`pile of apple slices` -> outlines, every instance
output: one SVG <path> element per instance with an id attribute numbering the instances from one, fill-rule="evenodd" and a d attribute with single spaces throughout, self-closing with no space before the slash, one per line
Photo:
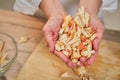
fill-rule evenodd
<path id="1" fill-rule="evenodd" d="M 73 17 L 69 15 L 64 18 L 64 21 L 61 28 L 59 32 L 59 38 L 55 46 L 55 48 L 56 50 L 61 52 L 66 56 L 71 59 L 71 60 L 73 63 L 77 63 L 79 65 L 81 61 L 81 59 L 85 58 L 84 62 L 85 60 L 86 62 L 88 58 L 89 59 L 91 56 L 91 55 L 95 53 L 95 50 L 94 52 L 92 42 L 97 36 L 95 29 L 93 27 L 89 26 L 89 23 L 90 17 L 88 13 L 84 12 L 84 8 L 82 6 L 81 10 L 80 8 L 73 19 Z"/>

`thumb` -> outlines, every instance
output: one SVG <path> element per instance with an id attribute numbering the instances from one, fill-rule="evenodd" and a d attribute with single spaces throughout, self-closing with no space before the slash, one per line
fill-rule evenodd
<path id="1" fill-rule="evenodd" d="M 54 51 L 54 47 L 53 34 L 52 30 L 51 30 L 47 24 L 46 24 L 43 29 L 44 34 L 47 42 L 50 48 L 50 52 L 53 52 Z"/>

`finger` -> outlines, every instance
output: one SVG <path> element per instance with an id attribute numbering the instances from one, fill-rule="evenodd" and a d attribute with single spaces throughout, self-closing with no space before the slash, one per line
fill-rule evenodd
<path id="1" fill-rule="evenodd" d="M 93 49 L 96 51 L 94 52 L 98 51 L 99 43 L 97 37 L 93 42 Z"/>
<path id="2" fill-rule="evenodd" d="M 92 55 L 91 56 L 87 61 L 88 65 L 92 65 L 94 63 L 96 56 L 97 53 Z"/>
<path id="3" fill-rule="evenodd" d="M 54 53 L 56 55 L 66 63 L 70 60 L 62 53 L 55 50 Z"/>
<path id="4" fill-rule="evenodd" d="M 53 40 L 56 41 L 57 41 L 59 36 L 58 33 L 59 32 L 54 32 Z"/>
<path id="5" fill-rule="evenodd" d="M 104 29 L 103 31 L 103 29 L 101 25 L 100 28 L 98 26 L 97 33 L 97 37 L 93 42 L 93 46 L 94 50 L 98 51 L 98 48 L 100 43 L 102 39 Z"/>
<path id="6" fill-rule="evenodd" d="M 87 58 L 83 56 L 80 58 L 80 62 L 83 63 L 87 61 Z"/>
<path id="7" fill-rule="evenodd" d="M 50 48 L 50 52 L 53 52 L 54 50 L 54 44 L 55 44 L 53 40 L 53 31 L 52 33 L 51 29 L 48 29 L 50 28 L 45 26 L 43 29 L 43 31 L 45 35 L 46 40 Z"/>
<path id="8" fill-rule="evenodd" d="M 73 61 L 69 60 L 67 64 L 69 67 L 76 67 L 78 65 L 76 64 L 71 62 Z"/>
<path id="9" fill-rule="evenodd" d="M 104 30 L 103 26 L 104 25 L 100 24 L 97 30 L 97 36 L 99 37 L 97 37 L 99 44 L 101 41 L 103 36 Z"/>

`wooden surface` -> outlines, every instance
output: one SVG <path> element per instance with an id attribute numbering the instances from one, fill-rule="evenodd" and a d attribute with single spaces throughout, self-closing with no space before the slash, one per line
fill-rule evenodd
<path id="1" fill-rule="evenodd" d="M 19 44 L 18 45 L 18 56 L 14 64 L 13 63 L 13 67 L 7 72 L 5 76 L 6 76 L 7 80 L 15 80 L 16 76 L 19 71 L 30 55 L 36 46 L 39 42 L 41 38 L 42 32 L 42 27 L 44 26 L 45 20 L 41 18 L 37 18 L 32 16 L 29 16 L 15 12 L 3 10 L 0 9 L 0 32 L 3 32 L 8 34 L 12 36 L 16 41 L 16 42 L 20 40 L 21 37 L 30 37 L 30 38 L 27 42 Z"/>
<path id="2" fill-rule="evenodd" d="M 54 55 L 50 53 L 49 54 L 48 47 L 47 48 L 46 43 L 44 38 L 43 36 L 40 42 L 27 61 L 21 70 L 17 78 L 17 80 L 61 80 L 60 75 L 64 72 L 72 72 L 72 70 L 65 65 L 61 60 Z M 99 55 L 98 55 L 94 65 L 89 67 L 87 70 L 90 74 L 93 79 L 94 80 L 120 80 L 120 48 L 120 43 L 117 43 L 103 40 L 100 47 Z"/>

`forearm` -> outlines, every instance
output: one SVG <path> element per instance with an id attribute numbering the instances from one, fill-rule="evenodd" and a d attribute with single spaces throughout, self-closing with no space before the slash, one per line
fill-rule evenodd
<path id="1" fill-rule="evenodd" d="M 80 0 L 79 7 L 82 7 L 83 6 L 86 12 L 87 12 L 91 15 L 97 15 L 99 11 L 100 7 L 102 3 L 102 0 Z"/>
<path id="2" fill-rule="evenodd" d="M 43 0 L 40 6 L 41 10 L 44 12 L 47 17 L 48 18 L 52 16 L 57 16 L 64 17 L 66 15 L 65 11 L 60 2 L 60 0 Z"/>

